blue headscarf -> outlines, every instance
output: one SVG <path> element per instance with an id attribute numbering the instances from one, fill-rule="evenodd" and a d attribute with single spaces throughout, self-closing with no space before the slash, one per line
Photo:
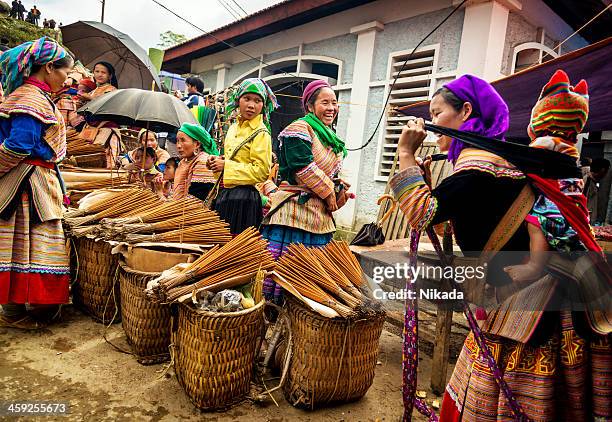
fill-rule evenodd
<path id="1" fill-rule="evenodd" d="M 2 53 L 0 57 L 0 70 L 1 74 L 0 81 L 7 96 L 24 83 L 24 77 L 30 76 L 33 65 L 44 65 L 48 63 L 52 63 L 65 57 L 68 55 L 67 51 L 56 42 L 48 37 L 41 37 L 40 39 L 33 41 L 26 42 Z"/>

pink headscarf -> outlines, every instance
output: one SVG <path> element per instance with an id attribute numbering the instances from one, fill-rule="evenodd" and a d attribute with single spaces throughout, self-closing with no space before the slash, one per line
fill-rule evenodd
<path id="1" fill-rule="evenodd" d="M 302 104 L 304 112 L 308 112 L 308 108 L 307 106 L 308 102 L 312 96 L 318 89 L 327 87 L 331 89 L 331 85 L 327 82 L 323 80 L 314 80 L 308 84 L 305 88 L 303 92 L 302 99 Z"/>

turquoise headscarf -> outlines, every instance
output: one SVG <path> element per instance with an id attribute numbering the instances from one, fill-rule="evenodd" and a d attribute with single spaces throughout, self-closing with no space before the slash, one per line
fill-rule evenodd
<path id="1" fill-rule="evenodd" d="M 179 130 L 184 133 L 191 138 L 197 141 L 201 144 L 203 151 L 210 155 L 220 155 L 216 144 L 214 140 L 208 132 L 199 124 L 183 123 Z"/>
<path id="2" fill-rule="evenodd" d="M 226 115 L 232 114 L 230 113 L 239 107 L 239 100 L 241 96 L 247 93 L 253 93 L 262 97 L 264 104 L 262 110 L 264 121 L 269 128 L 269 121 L 270 115 L 279 105 L 275 95 L 266 82 L 259 78 L 250 78 L 244 80 L 237 89 L 231 96 L 226 107 Z"/>
<path id="3" fill-rule="evenodd" d="M 23 84 L 24 77 L 30 76 L 33 65 L 43 65 L 54 62 L 63 58 L 68 55 L 67 51 L 56 42 L 48 37 L 41 37 L 40 39 L 33 41 L 26 42 L 2 53 L 0 57 L 0 70 L 1 74 L 0 81 L 4 88 L 5 95 L 8 95 Z"/>

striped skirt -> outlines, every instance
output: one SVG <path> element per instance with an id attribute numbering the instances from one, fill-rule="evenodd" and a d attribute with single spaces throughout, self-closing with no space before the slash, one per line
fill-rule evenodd
<path id="1" fill-rule="evenodd" d="M 507 382 L 525 413 L 533 421 L 607 421 L 612 419 L 612 347 L 609 338 L 592 334 L 590 339 L 584 339 L 576 332 L 570 312 L 564 311 L 556 314 L 561 318 L 551 336 L 537 345 L 526 344 L 495 336 L 489 336 L 487 343 Z M 444 422 L 455 421 L 512 421 L 512 413 L 491 372 L 486 363 L 479 355 L 479 349 L 471 332 L 466 339 L 443 398 L 440 420 Z"/>
<path id="2" fill-rule="evenodd" d="M 23 191 L 21 203 L 17 207 L 13 215 L 7 220 L 0 219 L 0 304 L 12 303 L 23 304 L 57 304 L 68 303 L 69 295 L 70 268 L 64 233 L 60 219 L 39 223 L 31 222 L 30 211 L 30 201 L 27 193 Z"/>
<path id="3" fill-rule="evenodd" d="M 332 239 L 334 233 L 318 234 L 312 233 L 299 229 L 285 226 L 275 225 L 264 225 L 261 230 L 261 234 L 268 242 L 268 249 L 272 255 L 277 260 L 284 253 L 290 244 L 295 243 L 299 243 L 309 247 L 322 247 L 328 244 Z M 266 299 L 278 304 L 282 303 L 282 288 L 271 279 L 265 279 L 263 292 Z"/>

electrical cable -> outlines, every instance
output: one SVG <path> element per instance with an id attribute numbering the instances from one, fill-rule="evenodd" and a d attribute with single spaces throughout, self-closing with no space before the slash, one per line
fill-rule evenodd
<path id="1" fill-rule="evenodd" d="M 394 87 L 400 75 L 409 61 L 420 46 L 438 29 L 462 6 L 468 1 L 464 0 L 459 4 L 435 27 L 417 44 L 408 56 L 397 73 L 389 89 L 382 111 L 375 128 L 372 134 L 364 144 L 356 148 L 347 148 L 347 151 L 357 151 L 366 148 L 374 138 L 382 122 L 384 116 Z"/>

